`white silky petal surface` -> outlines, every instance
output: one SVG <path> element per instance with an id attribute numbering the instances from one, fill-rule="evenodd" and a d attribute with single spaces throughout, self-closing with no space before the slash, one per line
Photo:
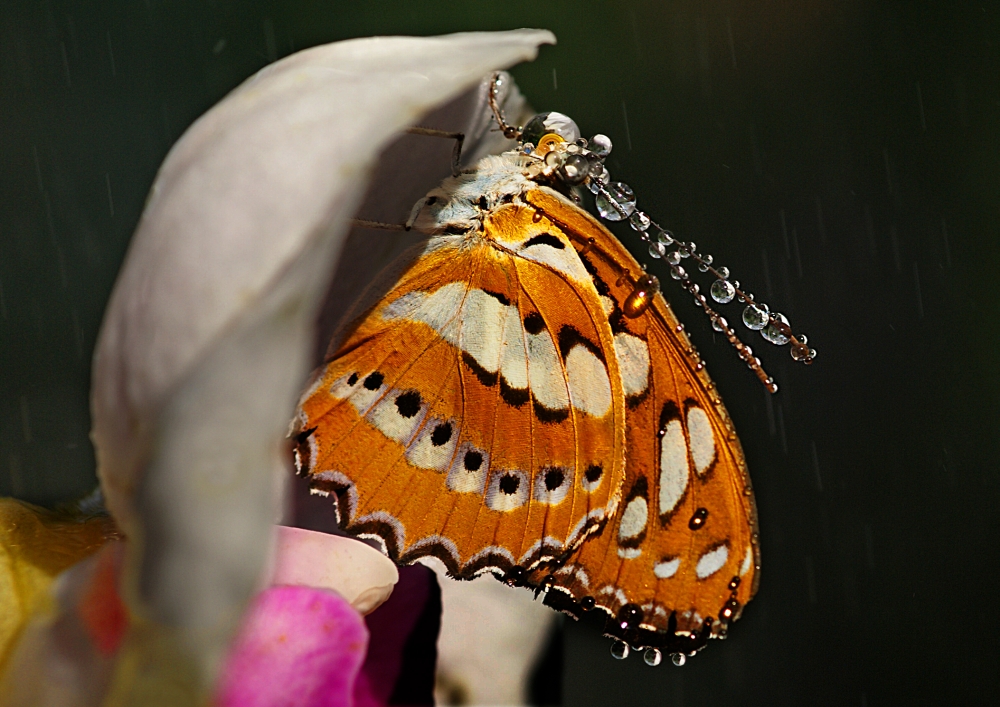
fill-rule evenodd
<path id="1" fill-rule="evenodd" d="M 132 542 L 125 594 L 133 613 L 175 632 L 175 642 L 196 658 L 202 689 L 212 678 L 244 604 L 256 588 L 269 546 L 270 528 L 280 508 L 284 437 L 314 346 L 313 318 L 377 155 L 399 130 L 468 88 L 490 72 L 536 56 L 537 44 L 555 41 L 548 31 L 459 34 L 436 38 L 376 38 L 346 41 L 302 51 L 260 71 L 193 124 L 169 153 L 157 177 L 106 312 L 95 354 L 92 394 L 93 436 L 106 503 Z"/>

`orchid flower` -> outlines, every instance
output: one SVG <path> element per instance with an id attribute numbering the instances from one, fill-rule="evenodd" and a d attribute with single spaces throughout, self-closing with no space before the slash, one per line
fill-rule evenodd
<path id="1" fill-rule="evenodd" d="M 367 639 L 359 614 L 385 598 L 396 578 L 389 560 L 357 541 L 274 527 L 286 509 L 288 466 L 285 437 L 301 386 L 314 362 L 318 323 L 344 309 L 362 281 L 330 277 L 342 259 L 351 220 L 363 205 L 393 203 L 368 188 L 382 153 L 402 131 L 470 90 L 491 72 L 534 57 L 539 44 L 555 42 L 548 31 L 521 30 L 427 38 L 371 38 L 335 43 L 298 52 L 256 73 L 194 123 L 171 150 L 158 173 L 107 308 L 95 353 L 92 389 L 93 438 L 105 505 L 124 537 L 54 578 L 58 570 L 87 554 L 79 547 L 41 581 L 52 600 L 28 603 L 0 664 L 0 704 L 223 705 L 350 704 L 350 687 Z M 480 138 L 472 153 L 494 140 L 482 111 L 474 111 L 459 128 Z M 396 167 L 395 175 L 419 175 L 417 166 Z M 434 182 L 406 187 L 426 191 Z M 0 592 L 8 576 L 0 566 Z"/>

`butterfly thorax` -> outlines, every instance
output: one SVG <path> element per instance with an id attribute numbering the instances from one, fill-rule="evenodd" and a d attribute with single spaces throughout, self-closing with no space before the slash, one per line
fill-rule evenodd
<path id="1" fill-rule="evenodd" d="M 487 215 L 501 205 L 518 201 L 526 193 L 538 185 L 527 176 L 527 168 L 531 159 L 517 150 L 485 157 L 474 167 L 447 179 L 414 206 L 410 221 L 415 229 L 429 234 L 452 234 L 480 231 Z"/>

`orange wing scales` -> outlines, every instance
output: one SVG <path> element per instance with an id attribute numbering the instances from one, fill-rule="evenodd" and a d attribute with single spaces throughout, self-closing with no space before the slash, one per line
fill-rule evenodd
<path id="1" fill-rule="evenodd" d="M 755 507 L 743 454 L 730 419 L 698 357 L 665 300 L 657 293 L 649 307 L 635 318 L 624 317 L 623 306 L 635 290 L 643 270 L 619 242 L 589 215 L 578 209 L 567 209 L 562 196 L 539 188 L 524 197 L 576 245 L 599 293 L 613 302 L 610 318 L 626 395 L 626 470 L 620 514 L 555 571 L 539 570 L 526 577 L 525 583 L 546 591 L 546 603 L 577 616 L 600 615 L 605 632 L 637 647 L 650 646 L 673 652 L 691 652 L 702 647 L 709 637 L 722 635 L 757 589 L 759 565 Z"/>
<path id="2" fill-rule="evenodd" d="M 340 525 L 353 533 L 378 538 L 391 558 L 404 564 L 427 554 L 438 557 L 454 577 L 469 578 L 485 571 L 520 574 L 537 567 L 558 564 L 616 512 L 624 467 L 624 398 L 611 329 L 596 290 L 566 236 L 549 234 L 530 208 L 512 204 L 493 209 L 480 233 L 441 237 L 407 270 L 389 294 L 355 326 L 303 398 L 296 426 L 296 462 L 315 492 L 336 496 Z"/>
<path id="3" fill-rule="evenodd" d="M 557 192 L 526 181 L 519 156 L 481 162 L 481 170 L 446 181 L 426 199 L 415 223 L 439 234 L 406 268 L 386 296 L 345 330 L 339 346 L 303 397 L 295 429 L 297 467 L 316 493 L 334 496 L 341 527 L 379 540 L 390 558 L 405 564 L 425 555 L 438 557 L 454 577 L 470 578 L 488 570 L 545 593 L 545 602 L 577 617 L 598 620 L 605 632 L 635 646 L 691 653 L 725 632 L 757 590 L 760 567 L 753 496 L 742 451 L 730 419 L 697 354 L 652 279 L 600 223 Z"/>

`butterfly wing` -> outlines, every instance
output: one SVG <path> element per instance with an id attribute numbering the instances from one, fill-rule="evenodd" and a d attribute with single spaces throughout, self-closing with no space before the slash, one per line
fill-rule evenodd
<path id="1" fill-rule="evenodd" d="M 619 242 L 586 212 L 571 207 L 556 193 L 541 189 L 529 193 L 525 198 L 576 244 L 600 294 L 612 300 L 611 324 L 626 397 L 626 472 L 619 514 L 554 573 L 536 572 L 528 581 L 550 588 L 545 601 L 578 616 L 597 607 L 608 614 L 605 631 L 630 643 L 684 652 L 699 649 L 710 635 L 722 634 L 757 590 L 759 564 L 755 506 L 743 454 L 730 419 L 708 375 L 666 301 L 657 293 L 646 310 L 633 319 L 623 315 L 623 304 L 631 294 L 642 269 Z"/>
<path id="2" fill-rule="evenodd" d="M 624 400 L 611 331 L 598 294 L 568 239 L 546 233 L 532 209 L 507 203 L 487 215 L 482 232 L 434 237 L 384 298 L 356 324 L 302 399 L 296 426 L 296 462 L 315 492 L 337 495 L 340 525 L 347 531 L 380 539 L 390 557 L 405 564 L 427 554 L 439 557 L 453 576 L 467 578 L 489 570 L 516 574 L 566 556 L 615 511 L 623 476 Z"/>

